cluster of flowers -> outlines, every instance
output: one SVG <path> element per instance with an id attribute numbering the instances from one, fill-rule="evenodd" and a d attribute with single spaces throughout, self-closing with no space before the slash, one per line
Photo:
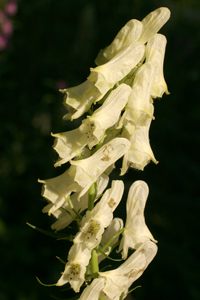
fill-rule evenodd
<path id="1" fill-rule="evenodd" d="M 9 40 L 12 36 L 13 32 L 13 26 L 10 16 L 14 16 L 17 12 L 18 7 L 16 1 L 12 0 L 11 0 L 7 2 L 3 9 L 0 9 L 0 51 L 6 49 L 8 45 L 9 41 Z"/>
<path id="2" fill-rule="evenodd" d="M 72 237 L 73 243 L 68 255 L 68 261 L 62 274 L 56 285 L 61 286 L 68 282 L 77 294 L 84 282 L 88 283 L 93 280 L 91 284 L 86 287 L 79 299 L 94 299 L 115 300 L 124 299 L 131 285 L 143 272 L 156 254 L 157 250 L 156 241 L 149 230 L 145 223 L 144 210 L 149 191 L 146 183 L 142 181 L 135 181 L 130 188 L 126 204 L 127 214 L 125 227 L 121 218 L 113 218 L 113 213 L 121 200 L 125 188 L 122 180 L 113 180 L 109 189 L 105 190 L 109 180 L 109 175 L 113 169 L 117 160 L 123 158 L 121 175 L 125 174 L 129 167 L 143 170 L 150 160 L 157 163 L 149 143 L 149 129 L 153 114 L 153 98 L 160 97 L 168 91 L 163 72 L 163 65 L 166 43 L 166 37 L 157 33 L 170 17 L 169 9 L 162 7 L 148 14 L 141 22 L 134 19 L 129 21 L 119 32 L 111 44 L 99 53 L 96 59 L 97 68 L 90 68 L 90 74 L 86 81 L 78 86 L 62 90 L 65 95 L 64 103 L 69 111 L 63 118 L 72 120 L 80 117 L 85 113 L 89 113 L 79 127 L 71 131 L 51 135 L 55 137 L 54 149 L 60 155 L 55 167 L 69 162 L 70 166 L 62 175 L 46 180 L 39 180 L 43 185 L 42 195 L 50 202 L 44 207 L 43 212 L 54 215 L 57 219 L 51 228 L 58 231 L 67 227 L 72 221 L 76 221 L 79 229 L 77 234 Z M 99 272 L 99 263 L 108 256 L 117 245 L 125 262 L 115 270 L 104 272 Z M 128 257 L 128 248 L 135 249 L 134 253 Z M 120 233 L 123 237 L 119 241 Z"/>

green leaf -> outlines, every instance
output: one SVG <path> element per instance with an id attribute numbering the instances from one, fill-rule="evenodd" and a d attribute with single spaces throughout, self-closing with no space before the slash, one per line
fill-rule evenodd
<path id="1" fill-rule="evenodd" d="M 59 257 L 57 255 L 56 257 L 61 263 L 66 264 L 66 262 Z"/>
<path id="2" fill-rule="evenodd" d="M 62 233 L 53 232 L 44 230 L 37 227 L 27 222 L 26 223 L 27 225 L 36 230 L 46 235 L 59 239 L 66 239 L 72 241 L 73 239 L 73 237 L 71 236 L 67 236 L 66 234 Z"/>
<path id="3" fill-rule="evenodd" d="M 105 254 L 104 252 L 99 249 L 97 249 L 95 250 L 99 252 L 107 258 L 113 261 L 121 261 L 124 259 L 114 259 Z"/>
<path id="4" fill-rule="evenodd" d="M 40 281 L 38 277 L 36 277 L 37 281 L 42 285 L 47 287 L 54 286 L 57 284 L 45 284 Z"/>

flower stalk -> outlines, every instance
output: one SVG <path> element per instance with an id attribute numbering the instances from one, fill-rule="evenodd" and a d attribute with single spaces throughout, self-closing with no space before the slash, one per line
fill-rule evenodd
<path id="1" fill-rule="evenodd" d="M 112 180 L 108 189 L 109 176 L 118 160 L 122 158 L 121 177 L 131 168 L 143 170 L 150 161 L 157 163 L 149 142 L 149 131 L 151 122 L 155 119 L 154 114 L 154 99 L 169 93 L 163 74 L 163 66 L 166 43 L 166 38 L 158 32 L 171 16 L 168 8 L 161 7 L 147 15 L 141 22 L 134 19 L 129 21 L 119 32 L 111 44 L 99 52 L 95 61 L 97 66 L 91 69 L 87 80 L 78 86 L 61 90 L 64 94 L 64 104 L 69 112 L 63 118 L 69 120 L 77 119 L 86 113 L 86 117 L 78 128 L 65 132 L 52 134 L 55 139 L 53 147 L 59 157 L 54 167 L 69 163 L 70 167 L 62 174 L 54 178 L 38 181 L 43 184 L 42 196 L 49 202 L 42 211 L 54 216 L 56 220 L 51 227 L 56 231 L 65 230 L 76 219 L 78 226 L 78 232 L 69 238 L 72 242 L 64 270 L 55 286 L 62 286 L 68 283 L 75 293 L 79 293 L 81 287 L 85 281 L 87 285 L 78 300 L 124 300 L 130 287 L 142 274 L 157 253 L 156 241 L 145 223 L 144 210 L 149 191 L 148 186 L 144 181 L 135 181 L 130 187 L 126 204 L 127 215 L 125 225 L 122 219 L 114 216 L 115 210 L 123 197 L 124 185 L 123 180 Z M 100 272 L 99 267 L 101 261 L 107 258 L 111 260 L 123 261 L 118 268 Z M 111 258 L 110 254 L 119 244 L 117 259 Z M 97 102 L 99 107 L 94 110 Z"/>

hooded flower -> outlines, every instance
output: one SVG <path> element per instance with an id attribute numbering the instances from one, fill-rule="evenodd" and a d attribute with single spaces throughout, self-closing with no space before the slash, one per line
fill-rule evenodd
<path id="1" fill-rule="evenodd" d="M 156 73 L 154 82 L 153 87 L 151 91 L 151 96 L 155 98 L 156 97 L 162 97 L 163 93 L 169 94 L 168 88 L 164 78 L 163 71 L 164 58 L 166 45 L 167 41 L 165 36 L 161 34 L 157 34 L 152 37 L 149 40 L 146 47 L 146 62 L 150 62 L 154 64 L 156 69 Z"/>
<path id="2" fill-rule="evenodd" d="M 130 142 L 124 138 L 115 138 L 103 146 L 96 152 L 91 156 L 85 159 L 75 161 L 71 161 L 72 166 L 66 171 L 61 175 L 57 176 L 57 177 L 45 180 L 37 180 L 43 184 L 42 196 L 49 200 L 53 205 L 48 212 L 49 215 L 54 212 L 61 207 L 65 203 L 73 191 L 78 193 L 78 199 L 84 195 L 89 189 L 92 184 L 98 180 L 98 179 L 104 172 L 109 167 L 114 163 L 122 156 L 127 152 L 130 146 Z"/>
<path id="3" fill-rule="evenodd" d="M 106 190 L 106 191 L 99 202 L 95 206 L 91 211 L 86 211 L 86 216 L 82 219 L 81 223 L 81 227 L 79 232 L 75 238 L 73 243 L 84 243 L 88 249 L 92 250 L 94 248 L 100 243 L 104 229 L 109 226 L 113 218 L 113 212 L 118 205 L 123 195 L 124 187 L 123 181 L 112 181 L 112 185 L 110 189 Z"/>
<path id="4" fill-rule="evenodd" d="M 120 30 L 115 38 L 111 44 L 104 49 L 100 51 L 95 61 L 96 65 L 101 65 L 106 63 L 110 60 L 123 49 L 127 47 L 134 42 L 138 42 L 137 41 L 141 34 L 143 26 L 141 22 L 135 19 L 131 19 L 133 20 L 128 21 L 124 27 Z"/>
<path id="5" fill-rule="evenodd" d="M 153 86 L 156 73 L 156 69 L 153 63 L 149 62 L 140 66 L 136 72 L 132 87 L 132 92 L 130 96 L 124 113 L 120 121 L 120 124 L 126 121 L 138 124 L 139 125 L 146 125 L 149 119 L 149 117 L 154 119 L 152 112 L 152 105 L 150 96 L 151 92 Z"/>
<path id="6" fill-rule="evenodd" d="M 76 119 L 83 115 L 90 107 L 93 103 L 100 100 L 100 99 L 105 95 L 99 92 L 99 90 L 89 81 L 87 80 L 81 84 L 77 86 L 62 90 L 60 90 L 61 92 L 66 93 L 64 100 L 64 104 L 69 112 L 64 116 L 65 121 L 66 120 L 71 119 L 71 120 Z"/>
<path id="7" fill-rule="evenodd" d="M 92 133 L 92 139 L 88 142 L 89 148 L 91 148 L 100 141 L 104 134 L 107 129 L 115 125 L 118 121 L 122 110 L 125 106 L 128 101 L 129 97 L 130 93 L 131 95 L 132 90 L 129 85 L 124 84 L 122 84 L 112 91 L 108 97 L 100 107 L 90 116 L 85 120 L 84 119 L 83 123 L 80 128 L 83 132 L 84 133 L 86 127 L 87 133 L 88 131 L 87 127 L 91 127 L 91 123 L 93 125 L 92 128 L 93 128 Z"/>
<path id="8" fill-rule="evenodd" d="M 91 72 L 88 78 L 89 81 L 96 86 L 101 93 L 106 93 L 109 89 L 113 88 L 114 85 L 121 80 L 140 62 L 144 55 L 145 49 L 144 45 L 140 43 L 133 43 L 129 45 L 123 49 L 117 54 L 108 62 L 95 68 L 90 68 Z"/>
<path id="9" fill-rule="evenodd" d="M 135 19 L 130 20 L 118 33 L 111 44 L 99 52 L 99 53 L 95 61 L 97 65 L 105 64 L 109 61 L 115 56 L 123 49 L 127 47 L 131 44 L 138 42 L 145 44 L 149 39 L 157 33 L 160 29 L 168 20 L 170 16 L 170 12 L 168 8 L 164 7 L 160 7 L 146 16 L 141 22 Z"/>
<path id="10" fill-rule="evenodd" d="M 81 156 L 83 150 L 87 143 L 87 139 L 85 137 L 85 140 L 81 145 L 76 142 L 81 139 L 83 135 L 79 128 L 73 130 L 61 133 L 53 134 L 51 135 L 55 137 L 55 141 L 53 147 L 55 151 L 59 154 L 59 158 L 57 162 L 53 165 L 56 167 L 61 165 L 64 163 L 68 162 L 68 161 L 76 156 Z"/>
<path id="11" fill-rule="evenodd" d="M 126 205 L 127 216 L 122 239 L 120 244 L 119 251 L 123 249 L 122 254 L 122 258 L 125 259 L 127 258 L 129 248 L 136 249 L 142 244 L 146 241 L 151 240 L 157 242 L 153 237 L 151 233 L 146 225 L 144 215 L 144 210 L 148 195 L 149 191 L 148 186 L 144 181 L 135 181 L 130 188 Z"/>
<path id="12" fill-rule="evenodd" d="M 69 282 L 71 286 L 77 294 L 78 291 L 79 293 L 80 288 L 83 283 L 85 279 L 86 267 L 89 263 L 89 261 L 91 257 L 91 252 L 82 244 L 76 244 L 78 245 L 73 245 L 70 250 L 68 256 L 68 262 L 65 266 L 65 269 L 61 277 L 56 284 L 57 286 L 61 286 Z"/>
<path id="13" fill-rule="evenodd" d="M 64 203 L 61 208 L 52 213 L 58 220 L 50 226 L 52 227 L 51 228 L 57 230 L 55 231 L 61 230 L 68 226 L 77 216 L 74 211 L 81 213 L 83 211 L 88 207 L 88 192 L 86 192 L 86 194 L 81 197 L 78 202 L 78 197 L 77 193 L 76 193 L 69 197 L 74 210 L 73 211 L 70 207 L 68 202 L 64 202 Z M 96 201 L 103 192 L 108 184 L 109 178 L 106 174 L 103 174 L 98 178 L 97 183 L 97 195 L 95 200 L 93 201 Z M 53 205 L 52 203 L 51 203 L 44 207 L 42 211 L 45 213 L 49 211 Z"/>
<path id="14" fill-rule="evenodd" d="M 165 7 L 161 7 L 157 9 L 148 14 L 141 22 L 143 26 L 142 32 L 138 41 L 145 44 L 149 39 L 157 33 L 168 20 L 170 18 L 170 14 L 171 14 L 169 9 Z"/>
<path id="15" fill-rule="evenodd" d="M 149 129 L 151 121 L 150 117 L 147 126 L 131 126 L 132 134 L 129 134 L 128 130 L 125 128 L 122 133 L 122 137 L 123 136 L 130 140 L 131 146 L 124 156 L 123 159 L 122 167 L 120 175 L 124 175 L 128 169 L 129 166 L 136 169 L 141 170 L 143 170 L 146 165 L 152 160 L 153 162 L 157 164 L 158 162 L 155 158 L 150 145 L 149 140 Z"/>
<path id="16" fill-rule="evenodd" d="M 155 256 L 157 252 L 157 247 L 152 241 L 147 241 L 141 245 L 124 263 L 117 268 L 117 269 L 105 272 L 99 272 L 100 278 L 105 278 L 105 285 L 102 291 L 111 299 L 119 300 L 120 296 L 123 292 L 127 292 L 132 283 L 138 279 L 142 275 L 144 271 Z"/>
<path id="17" fill-rule="evenodd" d="M 38 179 L 38 182 L 43 183 L 42 196 L 45 198 L 53 204 L 50 208 L 48 212 L 49 215 L 58 209 L 65 203 L 72 192 L 77 192 L 81 190 L 81 186 L 77 183 L 75 182 L 73 177 L 71 177 L 69 173 L 70 169 L 70 168 L 62 174 L 54 178 L 43 180 Z"/>
<path id="18" fill-rule="evenodd" d="M 95 145 L 99 143 L 104 134 L 107 129 L 115 125 L 119 119 L 122 110 L 125 106 L 128 100 L 130 94 L 132 90 L 127 84 L 122 84 L 111 92 L 107 99 L 104 102 L 93 114 L 85 119 L 80 127 L 74 130 L 66 132 L 55 134 L 51 134 L 56 138 L 53 147 L 59 155 L 59 159 L 55 165 L 56 167 L 61 165 L 67 162 L 71 159 L 81 154 L 85 146 L 88 145 L 90 149 Z"/>
<path id="19" fill-rule="evenodd" d="M 109 142 L 105 144 L 96 152 L 88 158 L 81 160 L 75 161 L 71 161 L 72 166 L 70 169 L 69 174 L 74 178 L 75 182 L 79 184 L 83 189 L 78 196 L 80 197 L 85 194 L 94 181 L 95 183 L 99 176 L 109 167 L 114 163 L 127 152 L 130 146 L 130 142 L 124 138 L 114 138 Z"/>

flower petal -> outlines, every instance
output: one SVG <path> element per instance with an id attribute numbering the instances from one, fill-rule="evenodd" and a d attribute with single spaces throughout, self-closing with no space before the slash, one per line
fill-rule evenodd
<path id="1" fill-rule="evenodd" d="M 59 209 L 52 213 L 58 219 L 56 222 L 51 225 L 51 228 L 57 230 L 55 231 L 61 230 L 66 227 L 74 220 L 76 216 L 74 212 L 69 206 L 70 205 L 66 202 L 65 202 L 62 207 L 64 210 L 63 209 Z M 81 213 L 84 210 L 88 207 L 88 193 L 87 191 L 85 195 L 83 195 L 79 200 L 77 193 L 73 194 L 70 198 L 71 204 L 72 202 L 73 207 L 76 211 Z M 96 201 L 103 192 L 107 185 L 108 184 L 109 178 L 106 174 L 103 174 L 98 178 L 97 183 L 97 197 Z M 47 205 L 43 210 L 43 212 L 47 212 L 49 211 L 49 209 L 54 205 L 50 204 L 52 206 L 51 207 L 47 207 Z M 69 212 L 71 213 L 69 215 L 68 211 Z M 45 210 L 46 207 L 46 211 Z"/>
<path id="2" fill-rule="evenodd" d="M 55 134 L 51 134 L 56 138 L 53 146 L 54 150 L 58 153 L 60 158 L 59 159 L 55 164 L 54 166 L 56 167 L 62 165 L 62 164 L 67 162 L 71 159 L 78 155 L 80 155 L 83 149 L 86 145 L 87 144 L 87 140 L 85 137 L 84 141 L 82 138 L 82 144 L 77 144 L 77 142 L 81 139 L 83 134 L 82 133 L 78 127 L 77 129 L 61 133 Z"/>
<path id="3" fill-rule="evenodd" d="M 168 88 L 164 78 L 163 71 L 164 58 L 166 45 L 167 41 L 165 36 L 160 34 L 155 35 L 149 39 L 146 48 L 146 62 L 153 62 L 156 67 L 156 74 L 153 86 L 151 93 L 152 97 L 162 97 L 163 93 L 169 94 Z"/>
<path id="4" fill-rule="evenodd" d="M 123 136 L 130 140 L 131 144 L 131 146 L 127 152 L 125 154 L 123 158 L 123 162 L 122 166 L 121 173 L 120 175 L 124 175 L 126 172 L 129 166 L 133 168 L 135 168 L 139 170 L 143 170 L 145 166 L 149 163 L 150 160 L 157 164 L 158 162 L 155 158 L 150 145 L 149 140 L 149 130 L 150 124 L 152 119 L 150 117 L 146 126 L 134 126 L 133 134 L 129 134 L 129 133 L 126 128 L 123 130 L 122 135 Z"/>
<path id="5" fill-rule="evenodd" d="M 85 279 L 86 267 L 88 264 L 91 257 L 91 253 L 83 244 L 81 245 L 73 245 L 70 250 L 68 256 L 68 262 L 65 266 L 65 269 L 60 278 L 56 284 L 57 286 L 61 286 L 69 282 L 71 286 L 77 294 L 78 291 L 79 293 L 80 288 L 83 283 Z"/>
<path id="6" fill-rule="evenodd" d="M 144 210 L 147 199 L 149 192 L 148 185 L 143 181 L 138 180 L 132 184 L 129 190 L 127 201 L 126 205 L 127 217 L 122 240 L 119 247 L 119 251 L 123 248 L 122 254 L 122 258 L 125 259 L 127 258 L 128 252 L 129 247 L 133 249 L 136 249 L 147 240 L 151 240 L 157 242 L 153 237 L 151 233 L 146 225 L 144 215 Z"/>
<path id="7" fill-rule="evenodd" d="M 91 104 L 101 99 L 101 98 L 105 95 L 99 92 L 99 90 L 89 81 L 87 80 L 81 84 L 77 86 L 62 90 L 60 91 L 67 94 L 66 95 L 64 101 L 64 105 L 66 106 L 67 110 L 69 106 L 73 108 L 74 110 L 70 114 L 66 114 L 63 118 L 67 120 L 71 118 L 71 120 L 76 119 L 83 115 L 90 108 Z"/>
<path id="8" fill-rule="evenodd" d="M 155 68 L 153 63 L 149 62 L 144 64 L 140 67 L 138 69 L 135 75 L 135 76 L 132 88 L 132 92 L 129 98 L 123 118 L 127 120 L 138 124 L 139 125 L 145 125 L 149 118 L 150 116 L 153 120 L 155 118 L 154 117 L 152 113 L 152 105 L 150 101 L 150 97 L 156 73 L 156 68 Z"/>
<path id="9" fill-rule="evenodd" d="M 131 94 L 132 90 L 129 85 L 124 84 L 122 84 L 112 91 L 108 97 L 104 102 L 101 107 L 100 107 L 90 116 L 85 120 L 83 122 L 84 127 L 88 124 L 92 123 L 93 125 L 93 133 L 92 133 L 95 138 L 88 142 L 89 147 L 91 148 L 99 142 L 103 136 L 106 130 L 116 124 L 119 119 L 122 110 L 125 106 L 128 101 L 129 95 Z"/>
<path id="10" fill-rule="evenodd" d="M 110 189 L 106 190 L 100 201 L 99 201 L 91 211 L 87 211 L 81 222 L 81 226 L 80 230 L 74 239 L 74 243 L 84 243 L 90 250 L 97 246 L 100 242 L 105 228 L 111 223 L 113 216 L 113 212 L 119 203 L 123 195 L 124 187 L 123 181 L 112 181 L 112 185 Z"/>
<path id="11" fill-rule="evenodd" d="M 120 297 L 121 293 L 126 291 L 132 284 L 135 281 L 142 275 L 144 271 L 155 256 L 157 252 L 157 248 L 156 244 L 150 241 L 147 241 L 143 244 L 119 267 L 117 269 L 105 272 L 99 272 L 100 278 L 105 278 L 105 286 L 103 291 L 110 299 L 114 299 L 114 297 Z"/>
<path id="12" fill-rule="evenodd" d="M 104 286 L 104 279 L 102 278 L 95 278 L 90 285 L 85 288 L 81 296 L 78 300 L 98 300 L 101 292 Z"/>
<path id="13" fill-rule="evenodd" d="M 110 60 L 123 49 L 132 43 L 137 41 L 141 34 L 143 26 L 141 22 L 135 19 L 131 19 L 133 20 L 128 21 L 124 27 L 120 30 L 115 38 L 111 44 L 104 49 L 100 51 L 95 61 L 96 65 L 101 65 L 106 63 Z"/>
<path id="14" fill-rule="evenodd" d="M 81 190 L 81 188 L 75 181 L 74 183 L 74 178 L 70 176 L 69 172 L 69 168 L 68 170 L 63 173 L 63 174 L 51 179 L 41 180 L 39 178 L 38 182 L 43 183 L 43 185 L 42 196 L 49 200 L 49 201 L 53 203 L 53 206 L 50 208 L 48 213 L 49 215 L 62 206 L 67 199 L 67 198 L 72 192 L 76 192 Z"/>
<path id="15" fill-rule="evenodd" d="M 74 180 L 81 186 L 84 188 L 80 193 L 80 197 L 88 190 L 92 183 L 96 181 L 101 174 L 111 165 L 115 162 L 127 152 L 130 146 L 130 142 L 124 138 L 115 138 L 104 145 L 96 152 L 88 158 L 81 160 L 75 161 L 71 161 L 72 167 L 76 168 L 71 170 L 74 176 Z"/>
<path id="16" fill-rule="evenodd" d="M 118 82 L 124 78 L 140 61 L 143 57 L 145 50 L 144 44 L 134 42 L 123 49 L 107 63 L 103 65 L 99 66 L 95 68 L 91 68 L 91 72 L 88 78 L 89 81 L 96 86 L 101 93 L 106 93 L 110 89 Z"/>
<path id="17" fill-rule="evenodd" d="M 142 32 L 140 37 L 137 41 L 145 44 L 153 35 L 155 35 L 168 20 L 170 17 L 171 12 L 170 11 L 168 8 L 164 7 L 161 7 L 157 9 L 148 14 L 145 18 L 141 21 L 143 26 Z"/>

